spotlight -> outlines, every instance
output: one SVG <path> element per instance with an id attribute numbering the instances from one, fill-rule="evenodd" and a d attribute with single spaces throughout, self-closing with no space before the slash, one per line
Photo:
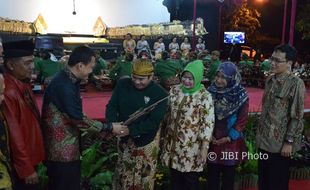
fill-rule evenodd
<path id="1" fill-rule="evenodd" d="M 76 11 L 75 6 L 75 0 L 73 0 L 73 10 L 72 14 L 75 15 L 76 15 L 76 12 L 75 9 Z"/>

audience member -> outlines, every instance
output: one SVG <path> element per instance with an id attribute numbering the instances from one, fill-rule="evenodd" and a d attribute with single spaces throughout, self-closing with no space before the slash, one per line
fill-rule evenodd
<path id="1" fill-rule="evenodd" d="M 132 36 L 129 32 L 127 35 L 126 33 L 125 40 L 123 42 L 123 48 L 126 53 L 129 53 L 134 54 L 134 51 L 136 47 L 136 43 L 134 39 L 132 39 Z"/>

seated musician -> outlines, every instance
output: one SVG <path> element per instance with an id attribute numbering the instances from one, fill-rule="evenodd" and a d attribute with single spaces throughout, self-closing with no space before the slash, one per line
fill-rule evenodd
<path id="1" fill-rule="evenodd" d="M 118 59 L 115 64 L 112 68 L 109 73 L 109 77 L 113 80 L 116 81 L 120 79 L 120 78 L 129 77 L 131 76 L 132 70 L 132 62 L 134 57 L 133 54 L 129 53 L 126 53 L 125 58 L 126 59 Z"/>
<path id="2" fill-rule="evenodd" d="M 36 59 L 35 64 L 35 69 L 38 73 L 39 78 L 38 79 L 41 85 L 42 84 L 48 84 L 52 78 L 56 73 L 64 68 L 64 64 L 55 60 L 55 59 L 51 60 L 51 55 L 52 55 L 49 50 L 41 50 L 40 55 L 40 59 Z"/>
<path id="3" fill-rule="evenodd" d="M 89 78 L 89 82 L 94 84 L 98 90 L 111 89 L 112 87 L 112 83 L 109 77 L 108 78 L 107 64 L 105 60 L 101 57 L 99 52 L 96 52 L 96 63 L 93 69 L 93 71 L 90 75 Z"/>

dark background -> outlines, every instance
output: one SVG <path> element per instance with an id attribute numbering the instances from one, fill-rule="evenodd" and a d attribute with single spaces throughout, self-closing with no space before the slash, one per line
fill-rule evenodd
<path id="1" fill-rule="evenodd" d="M 205 28 L 210 33 L 204 37 L 206 41 L 207 49 L 211 50 L 218 49 L 225 49 L 226 45 L 223 42 L 223 31 L 219 31 L 219 7 L 222 6 L 222 17 L 225 12 L 235 6 L 234 2 L 239 0 L 224 0 L 223 4 L 216 0 L 197 0 L 197 17 L 200 17 L 204 19 Z M 281 43 L 282 33 L 282 26 L 284 10 L 284 0 L 266 0 L 262 3 L 259 3 L 255 0 L 247 0 L 248 5 L 258 10 L 261 14 L 260 22 L 261 24 L 260 32 L 269 37 L 273 38 L 277 43 Z M 166 6 L 171 15 L 170 20 L 189 20 L 193 19 L 193 10 L 194 0 L 164 0 L 163 4 Z M 301 40 L 301 34 L 295 30 L 294 45 L 297 49 L 299 53 L 303 55 L 310 51 L 310 44 L 309 40 Z M 286 30 L 285 43 L 288 43 L 289 39 L 290 11 L 291 11 L 291 0 L 288 0 Z M 259 46 L 267 51 L 273 51 L 269 44 L 245 44 L 255 48 Z M 297 3 L 296 19 L 301 8 L 306 4 L 306 0 L 299 0 Z"/>

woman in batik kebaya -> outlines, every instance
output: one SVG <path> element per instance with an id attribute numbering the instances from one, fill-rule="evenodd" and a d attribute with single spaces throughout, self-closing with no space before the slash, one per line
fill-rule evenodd
<path id="1" fill-rule="evenodd" d="M 173 86 L 170 91 L 170 108 L 163 123 L 164 129 L 164 135 L 163 150 L 161 157 L 163 164 L 170 167 L 172 187 L 173 190 L 195 190 L 199 189 L 199 176 L 205 165 L 210 141 L 211 141 L 214 124 L 214 108 L 211 95 L 201 83 L 204 67 L 201 60 L 191 62 L 187 65 L 182 73 L 181 78 L 182 83 L 179 85 Z"/>

